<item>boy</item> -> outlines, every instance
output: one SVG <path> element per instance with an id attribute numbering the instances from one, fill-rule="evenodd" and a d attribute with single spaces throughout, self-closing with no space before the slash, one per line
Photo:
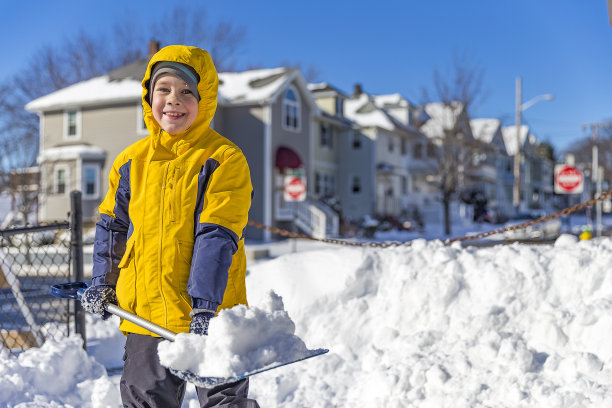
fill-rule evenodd
<path id="1" fill-rule="evenodd" d="M 92 285 L 83 294 L 82 307 L 89 312 L 105 315 L 104 304 L 110 302 L 172 331 L 207 335 L 208 321 L 221 309 L 247 303 L 245 286 L 246 264 L 242 234 L 247 222 L 252 190 L 248 165 L 240 149 L 209 127 L 216 109 L 218 82 L 217 72 L 208 53 L 198 48 L 176 45 L 162 48 L 150 60 L 143 81 L 143 114 L 150 136 L 129 146 L 116 158 L 109 176 L 110 190 L 99 208 L 101 219 L 96 226 Z M 157 345 L 161 339 L 140 326 L 124 320 L 119 327 L 127 335 L 124 359 L 125 363 L 120 385 L 123 404 L 129 407 L 181 407 L 186 383 L 173 375 L 158 362 Z M 257 401 L 248 398 L 248 380 L 209 389 L 197 388 L 197 394 L 202 407 L 258 407 Z"/>

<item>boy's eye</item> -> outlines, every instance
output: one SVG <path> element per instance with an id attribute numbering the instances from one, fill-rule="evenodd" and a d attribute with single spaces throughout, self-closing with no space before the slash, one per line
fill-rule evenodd
<path id="1" fill-rule="evenodd" d="M 169 89 L 162 87 L 156 89 L 158 90 L 156 91 L 161 92 L 169 92 Z"/>
<path id="2" fill-rule="evenodd" d="M 184 89 L 182 92 L 185 94 L 190 94 L 192 93 L 190 89 Z"/>

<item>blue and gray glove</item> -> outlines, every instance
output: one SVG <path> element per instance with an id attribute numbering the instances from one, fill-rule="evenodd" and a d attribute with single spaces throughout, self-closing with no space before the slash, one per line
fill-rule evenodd
<path id="1" fill-rule="evenodd" d="M 190 314 L 192 318 L 189 332 L 201 335 L 208 335 L 208 328 L 210 319 L 214 317 L 215 313 L 207 309 L 193 309 Z"/>
<path id="2" fill-rule="evenodd" d="M 117 304 L 116 292 L 113 287 L 106 285 L 100 285 L 96 286 L 90 286 L 84 291 L 81 297 L 81 307 L 88 312 L 100 315 L 104 321 L 112 315 L 105 310 L 105 305 L 109 303 L 113 304 Z"/>

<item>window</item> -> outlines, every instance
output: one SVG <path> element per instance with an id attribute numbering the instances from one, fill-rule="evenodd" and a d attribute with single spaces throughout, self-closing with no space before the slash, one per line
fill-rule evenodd
<path id="1" fill-rule="evenodd" d="M 55 173 L 54 180 L 54 190 L 55 194 L 61 195 L 65 195 L 67 193 L 68 185 L 68 168 L 64 166 L 56 166 L 54 173 Z"/>
<path id="2" fill-rule="evenodd" d="M 323 190 L 323 181 L 322 176 L 319 172 L 315 172 L 315 186 L 314 184 L 315 190 L 315 195 L 318 197 L 321 193 Z"/>
<path id="3" fill-rule="evenodd" d="M 436 149 L 434 144 L 432 143 L 428 143 L 427 146 L 427 157 L 430 158 L 435 158 L 436 156 Z"/>
<path id="4" fill-rule="evenodd" d="M 360 176 L 353 176 L 352 178 L 351 189 L 353 194 L 359 194 L 361 191 L 361 181 L 359 177 Z"/>
<path id="5" fill-rule="evenodd" d="M 421 159 L 423 155 L 423 146 L 419 143 L 418 143 L 414 145 L 413 158 L 417 159 Z"/>
<path id="6" fill-rule="evenodd" d="M 301 109 L 300 108 L 300 103 L 297 92 L 294 87 L 290 86 L 285 93 L 283 101 L 283 127 L 288 130 L 299 131 L 301 127 L 300 118 Z"/>
<path id="7" fill-rule="evenodd" d="M 353 149 L 357 150 L 361 148 L 362 145 L 361 136 L 358 132 L 354 132 L 353 135 L 352 143 Z"/>
<path id="8" fill-rule="evenodd" d="M 320 146 L 322 147 L 333 148 L 333 128 L 330 124 L 321 123 L 320 128 Z"/>
<path id="9" fill-rule="evenodd" d="M 394 150 L 394 142 L 392 137 L 390 135 L 388 138 L 388 150 L 389 152 L 393 152 Z"/>
<path id="10" fill-rule="evenodd" d="M 80 138 L 81 123 L 81 116 L 80 111 L 76 110 L 71 110 L 64 113 L 64 139 L 68 139 L 71 140 Z"/>
<path id="11" fill-rule="evenodd" d="M 343 116 L 343 100 L 340 98 L 336 98 L 336 115 L 339 116 Z"/>
<path id="12" fill-rule="evenodd" d="M 137 107 L 137 116 L 136 120 L 137 128 L 136 130 L 138 135 L 146 135 L 148 134 L 148 130 L 146 126 L 146 124 L 143 117 L 143 109 L 142 104 L 138 104 Z"/>
<path id="13" fill-rule="evenodd" d="M 83 166 L 83 184 L 82 188 L 83 194 L 83 198 L 90 199 L 95 199 L 99 198 L 99 175 L 100 169 L 99 165 L 89 164 Z"/>

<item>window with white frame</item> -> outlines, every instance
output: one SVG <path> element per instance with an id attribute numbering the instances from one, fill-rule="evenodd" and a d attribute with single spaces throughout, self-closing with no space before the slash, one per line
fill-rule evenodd
<path id="1" fill-rule="evenodd" d="M 320 126 L 320 146 L 323 147 L 329 148 L 333 148 L 333 127 L 329 124 L 325 123 L 321 123 Z"/>
<path id="2" fill-rule="evenodd" d="M 64 165 L 57 165 L 54 170 L 54 193 L 59 195 L 63 195 L 67 194 L 69 179 L 69 174 L 68 167 Z"/>
<path id="3" fill-rule="evenodd" d="M 78 110 L 69 110 L 64 112 L 64 139 L 72 140 L 76 139 L 80 139 L 81 135 L 81 112 Z"/>
<path id="4" fill-rule="evenodd" d="M 282 108 L 283 128 L 289 130 L 295 131 L 299 131 L 301 127 L 300 119 L 301 113 L 301 106 L 298 93 L 296 89 L 291 85 L 286 91 L 284 95 Z"/>
<path id="5" fill-rule="evenodd" d="M 100 184 L 99 180 L 100 170 L 100 166 L 97 164 L 83 164 L 82 183 L 82 188 L 83 198 L 88 199 L 98 199 L 99 197 Z"/>
<path id="6" fill-rule="evenodd" d="M 145 123 L 143 115 L 143 109 L 142 104 L 139 103 L 137 106 L 137 116 L 136 120 L 137 128 L 137 134 L 142 135 L 146 135 L 148 134 L 148 130 Z"/>

